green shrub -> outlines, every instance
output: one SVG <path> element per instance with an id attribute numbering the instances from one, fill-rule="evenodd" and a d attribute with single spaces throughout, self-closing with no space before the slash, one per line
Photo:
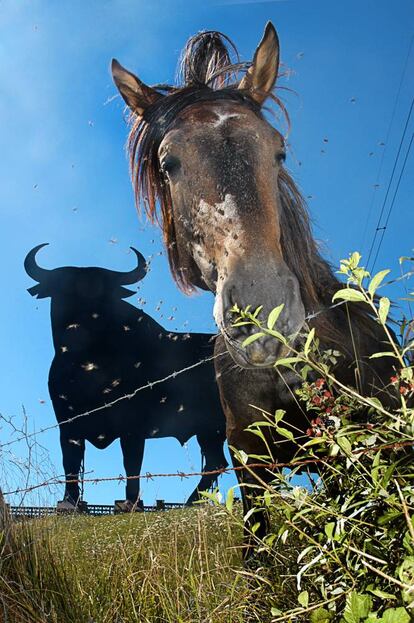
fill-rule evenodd
<path id="1" fill-rule="evenodd" d="M 334 365 L 340 354 L 333 351 L 322 352 L 314 330 L 309 331 L 302 347 L 294 349 L 274 328 L 281 307 L 272 311 L 266 323 L 260 322 L 260 313 L 236 309 L 238 323 L 250 323 L 256 326 L 258 335 L 271 335 L 291 348 L 290 354 L 275 364 L 295 370 L 303 379 L 302 387 L 297 392 L 297 397 L 314 415 L 305 439 L 297 438 L 298 451 L 291 474 L 275 475 L 274 481 L 260 490 L 253 513 L 265 507 L 272 517 L 270 533 L 262 540 L 256 539 L 257 552 L 265 562 L 254 574 L 257 582 L 267 583 L 263 597 L 269 605 L 272 621 L 295 621 L 355 623 L 408 623 L 414 619 L 414 474 L 413 463 L 414 421 L 414 376 L 411 356 L 414 343 L 411 323 L 402 321 L 402 343 L 395 340 L 387 325 L 390 303 L 387 297 L 378 297 L 376 293 L 388 271 L 382 271 L 372 278 L 359 264 L 360 256 L 356 253 L 341 262 L 340 272 L 347 278 L 347 284 L 332 299 L 367 305 L 384 331 L 384 340 L 389 346 L 386 353 L 373 353 L 373 357 L 393 357 L 396 373 L 390 380 L 390 391 L 396 398 L 395 407 L 386 409 L 376 398 L 361 395 L 352 387 L 343 386 L 335 377 Z M 262 436 L 271 425 L 279 435 L 294 440 L 297 433 L 283 418 L 283 411 L 272 414 L 263 412 L 263 421 L 250 426 L 252 433 Z M 312 489 L 295 486 L 291 479 L 301 470 L 301 463 L 314 459 L 323 469 Z M 272 590 L 272 582 L 276 575 L 283 578 L 283 592 Z M 231 513 L 233 492 L 229 493 L 227 508 Z M 238 452 L 239 463 L 246 463 L 246 456 Z M 308 381 L 311 370 L 320 377 Z M 246 345 L 256 338 L 252 336 L 246 339 Z"/>

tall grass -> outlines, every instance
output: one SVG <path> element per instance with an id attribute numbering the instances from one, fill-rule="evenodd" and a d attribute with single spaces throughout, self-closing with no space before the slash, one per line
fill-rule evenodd
<path id="1" fill-rule="evenodd" d="M 127 623 L 132 622 L 147 623 L 236 623 L 247 620 L 269 621 L 269 609 L 256 598 L 261 589 L 242 568 L 240 545 L 242 538 L 240 527 L 241 510 L 233 519 L 221 509 L 204 504 L 197 508 L 161 513 L 98 517 L 78 516 L 52 517 L 13 525 L 11 532 L 11 549 L 0 558 L 0 619 L 6 623 Z"/>

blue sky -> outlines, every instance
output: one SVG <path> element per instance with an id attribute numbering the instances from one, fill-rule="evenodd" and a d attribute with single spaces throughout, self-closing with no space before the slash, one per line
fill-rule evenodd
<path id="1" fill-rule="evenodd" d="M 137 218 L 123 149 L 127 132 L 122 105 L 108 71 L 112 56 L 149 83 L 172 81 L 179 52 L 189 36 L 202 29 L 222 30 L 234 40 L 244 60 L 251 59 L 267 20 L 271 19 L 279 32 L 282 62 L 292 71 L 286 85 L 296 93 L 283 92 L 292 121 L 287 164 L 308 199 L 316 236 L 322 243 L 325 256 L 335 264 L 355 249 L 368 252 L 413 93 L 414 49 L 410 56 L 397 103 L 396 97 L 413 33 L 414 5 L 408 0 L 350 0 L 346 3 L 323 0 L 289 0 L 253 2 L 246 0 L 111 0 L 70 1 L 3 0 L 0 5 L 0 148 L 2 155 L 0 182 L 2 236 L 0 258 L 3 293 L 0 317 L 2 372 L 0 379 L 0 413 L 20 421 L 24 404 L 30 429 L 46 427 L 55 421 L 47 389 L 47 374 L 53 356 L 48 300 L 34 300 L 25 290 L 34 284 L 22 269 L 25 253 L 36 244 L 50 242 L 40 257 L 45 266 L 90 265 L 126 270 L 134 263 L 127 249 L 133 244 L 147 257 L 153 255 L 152 268 L 139 293 L 146 301 L 144 309 L 169 329 L 213 332 L 212 295 L 204 294 L 188 298 L 180 294 L 170 278 L 158 231 Z M 410 155 L 376 267 L 391 267 L 398 275 L 398 256 L 410 254 L 413 246 L 413 159 Z M 174 439 L 147 442 L 143 472 L 189 471 L 201 465 L 196 443 L 183 450 Z M 87 446 L 86 469 L 96 476 L 112 476 L 123 471 L 118 442 L 103 452 Z M 145 503 L 159 498 L 180 502 L 193 487 L 195 481 L 170 480 L 142 483 Z M 50 465 L 43 464 L 43 473 L 62 473 L 58 434 L 57 429 L 38 436 Z M 110 503 L 123 495 L 123 485 L 103 484 L 87 487 L 86 498 L 90 502 Z M 23 480 L 7 453 L 2 486 Z M 56 496 L 43 491 L 30 498 L 38 502 L 54 503 Z M 11 446 L 17 460 L 26 454 L 24 446 Z M 9 437 L 7 425 L 0 432 L 2 442 Z M 164 302 L 160 313 L 154 310 L 161 298 Z M 408 141 L 414 129 L 412 120 L 407 133 Z M 228 476 L 222 487 L 235 482 Z"/>

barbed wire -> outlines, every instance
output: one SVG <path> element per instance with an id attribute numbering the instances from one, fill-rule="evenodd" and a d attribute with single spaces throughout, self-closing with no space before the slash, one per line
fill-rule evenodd
<path id="1" fill-rule="evenodd" d="M 229 466 L 205 471 L 193 472 L 147 473 L 131 476 L 125 476 L 121 474 L 114 476 L 97 478 L 71 479 L 52 478 L 40 483 L 37 483 L 26 488 L 20 488 L 10 491 L 3 491 L 3 495 L 12 495 L 16 494 L 29 493 L 40 488 L 55 485 L 79 484 L 81 482 L 85 482 L 95 484 L 102 482 L 124 482 L 134 480 L 151 480 L 157 478 L 166 478 L 177 477 L 182 479 L 192 477 L 200 477 L 216 475 L 220 475 L 247 470 L 266 469 L 270 471 L 285 468 L 294 468 L 309 465 L 324 463 L 328 463 L 339 458 L 346 459 L 350 457 L 345 455 L 342 457 L 335 456 L 317 457 L 313 457 L 305 459 L 293 460 L 287 462 L 251 463 L 247 463 L 237 466 Z M 356 457 L 374 452 L 385 450 L 400 450 L 407 447 L 414 446 L 414 439 L 411 440 L 387 443 L 367 448 L 360 448 L 353 450 L 350 454 Z"/>
<path id="2" fill-rule="evenodd" d="M 175 378 L 180 375 L 217 358 L 228 353 L 225 351 L 208 357 L 177 371 L 174 371 L 165 377 L 153 381 L 149 381 L 144 385 L 137 388 L 132 392 L 121 396 L 108 403 L 105 403 L 100 406 L 73 416 L 67 419 L 50 426 L 42 428 L 38 430 L 10 441 L 0 444 L 0 450 L 3 448 L 37 435 L 57 428 L 65 424 L 69 424 L 78 419 L 95 413 L 105 409 L 110 408 L 121 401 L 134 398 L 139 392 L 147 389 L 151 389 L 155 386 L 162 383 Z"/>
<path id="3" fill-rule="evenodd" d="M 227 354 L 227 350 L 221 352 L 201 360 L 189 366 L 183 368 L 155 381 L 149 381 L 145 384 L 137 388 L 132 392 L 121 396 L 109 402 L 103 404 L 90 410 L 74 415 L 67 419 L 52 425 L 41 428 L 38 430 L 0 444 L 0 450 L 30 438 L 57 428 L 66 424 L 70 424 L 79 419 L 109 408 L 124 400 L 129 400 L 133 398 L 140 392 L 172 379 L 210 361 Z M 346 299 L 311 313 L 305 317 L 305 322 L 313 319 L 324 313 L 347 303 Z M 408 271 L 408 272 L 382 284 L 378 287 L 382 288 L 411 277 L 414 273 L 414 271 Z"/>

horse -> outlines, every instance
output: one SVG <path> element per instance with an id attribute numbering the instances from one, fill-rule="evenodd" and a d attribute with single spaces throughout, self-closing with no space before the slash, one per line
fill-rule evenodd
<path id="1" fill-rule="evenodd" d="M 302 432 L 307 430 L 311 416 L 298 401 L 294 391 L 303 383 L 301 377 L 288 369 L 275 369 L 274 362 L 285 355 L 286 347 L 280 341 L 265 335 L 243 348 L 243 342 L 258 329 L 245 323 L 234 327 L 234 307 L 255 309 L 261 307 L 260 318 L 266 320 L 271 310 L 283 304 L 276 328 L 285 336 L 291 336 L 291 347 L 301 344 L 305 327 L 314 328 L 322 349 L 335 349 L 343 353 L 334 369 L 337 379 L 358 389 L 366 395 L 386 400 L 392 366 L 387 358 L 368 359 L 372 353 L 383 350 L 384 332 L 363 304 L 332 306 L 332 297 L 341 285 L 328 262 L 321 256 L 312 232 L 306 203 L 285 165 L 287 141 L 265 116 L 265 103 L 274 102 L 288 120 L 286 108 L 274 90 L 279 72 L 279 38 L 273 25 L 269 21 L 251 63 L 242 63 L 230 57 L 237 50 L 225 35 L 214 31 L 201 32 L 188 41 L 181 58 L 181 83 L 176 86 L 160 85 L 148 86 L 114 59 L 112 63 L 113 80 L 130 111 L 130 128 L 127 147 L 137 208 L 145 210 L 149 220 L 158 222 L 162 229 L 172 275 L 180 289 L 189 294 L 198 288 L 211 291 L 215 296 L 213 315 L 220 331 L 215 350 L 220 355 L 215 362 L 229 445 L 250 455 L 268 454 L 266 444 L 280 463 L 290 461 L 298 447 L 272 432 L 267 444 L 245 429 L 263 419 L 262 411 L 273 414 L 280 409 L 285 411 L 284 421 Z M 237 472 L 240 483 L 255 485 L 257 474 L 247 470 Z M 263 515 L 256 535 L 260 538 L 266 534 L 267 524 Z M 242 495 L 245 513 L 249 511 L 252 501 L 243 488 Z M 269 482 L 275 475 L 262 469 L 259 477 Z"/>
<path id="2" fill-rule="evenodd" d="M 39 245 L 28 253 L 24 262 L 26 273 L 39 283 L 28 290 L 30 294 L 39 298 L 51 297 L 51 323 L 55 353 L 49 372 L 49 391 L 60 431 L 60 441 L 66 482 L 65 493 L 58 509 L 82 508 L 77 480 L 84 456 L 86 440 L 103 450 L 119 437 L 126 477 L 139 476 L 143 459 L 145 438 L 175 437 L 182 445 L 196 435 L 205 464 L 203 469 L 210 471 L 226 467 L 227 462 L 223 452 L 225 437 L 225 421 L 215 380 L 213 361 L 213 345 L 209 334 L 168 332 L 150 316 L 123 299 L 135 293 L 124 286 L 141 281 L 147 272 L 145 258 L 135 249 L 131 248 L 137 259 L 137 266 L 130 271 L 123 272 L 94 267 L 61 267 L 50 270 L 40 267 L 36 260 L 36 254 L 44 245 Z M 139 478 L 127 479 L 125 501 L 117 505 L 122 511 L 141 509 Z M 201 492 L 210 489 L 218 477 L 213 474 L 203 476 L 185 504 L 190 505 L 200 498 Z M 174 372 L 198 363 L 203 363 L 175 377 Z"/>

